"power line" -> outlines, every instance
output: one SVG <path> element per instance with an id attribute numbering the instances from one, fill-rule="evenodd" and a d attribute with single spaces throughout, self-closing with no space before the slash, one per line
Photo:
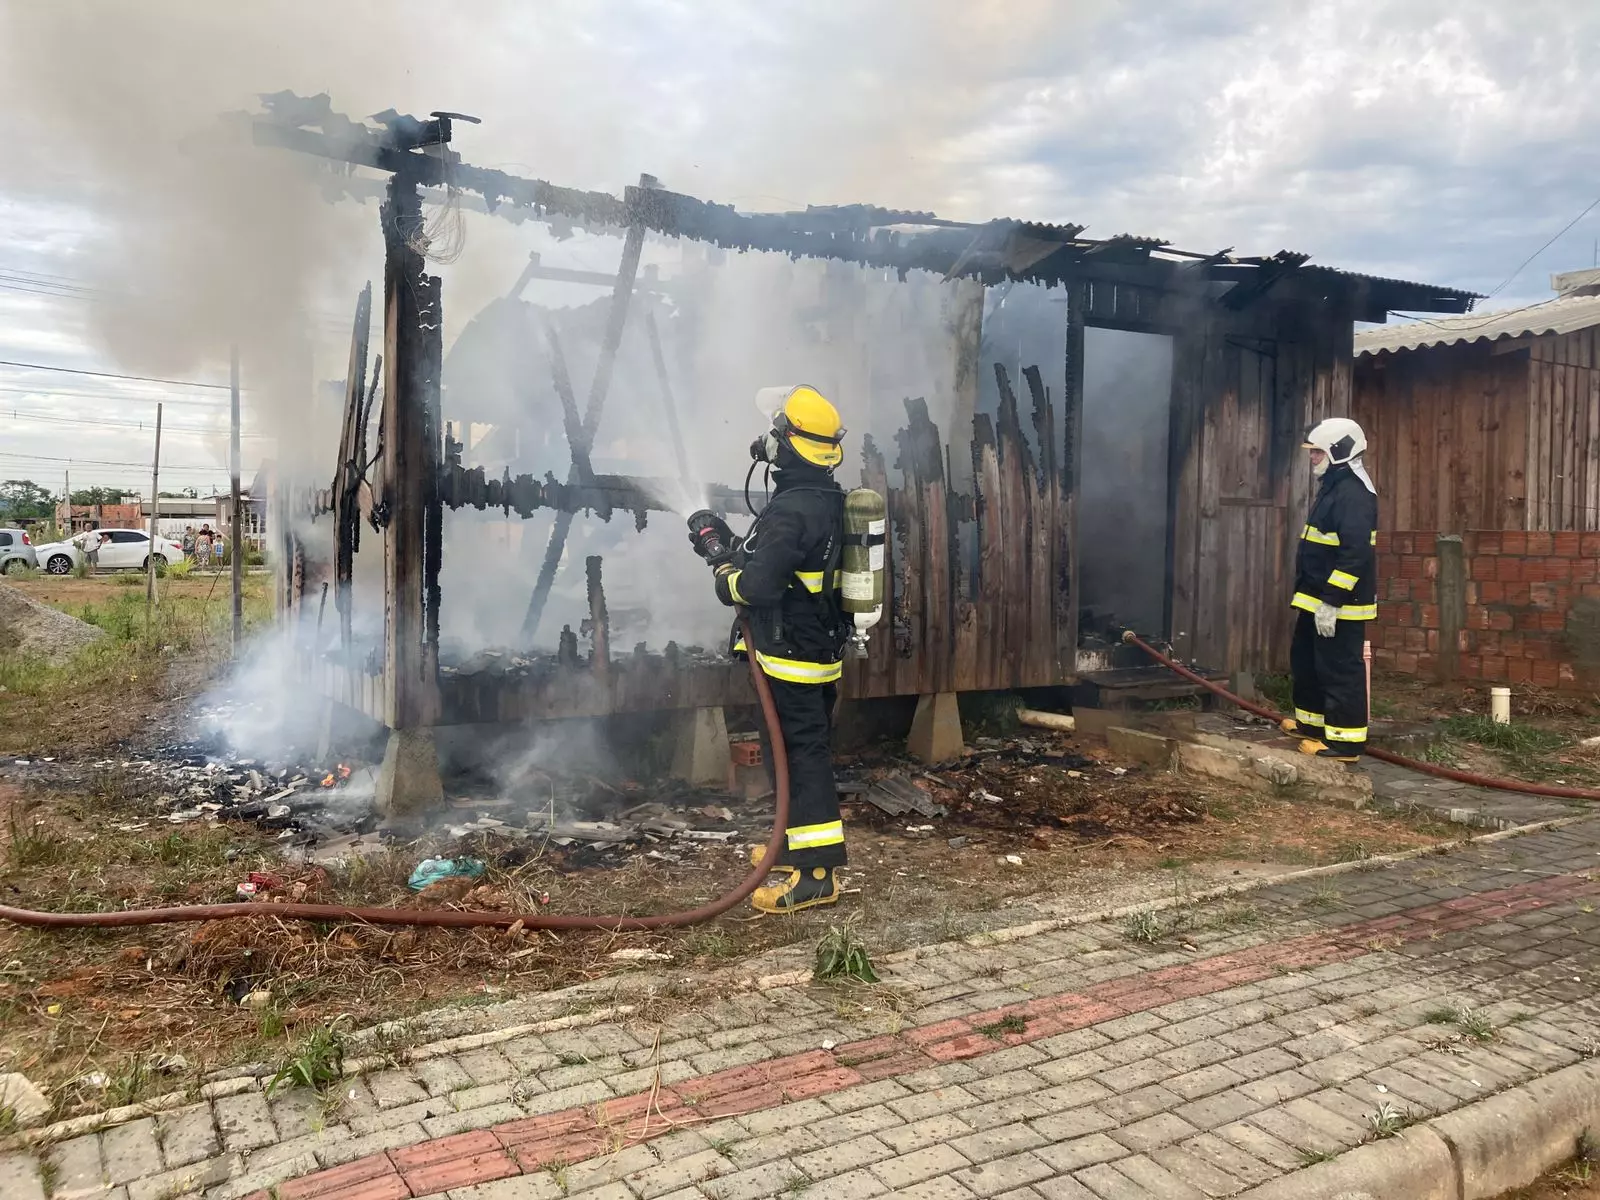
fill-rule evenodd
<path id="1" fill-rule="evenodd" d="M 155 383 L 168 385 L 192 387 L 227 391 L 231 385 L 175 380 L 171 379 L 78 369 L 9 360 L 0 360 L 0 365 L 24 369 L 66 373 L 94 377 Z"/>
<path id="2" fill-rule="evenodd" d="M 1556 234 L 1549 239 L 1524 261 L 1486 297 L 1491 299 L 1507 286 L 1535 259 L 1576 225 L 1591 211 L 1600 205 L 1600 196 L 1597 196 L 1575 217 Z"/>
<path id="3" fill-rule="evenodd" d="M 6 419 L 98 427 L 111 427 L 153 431 L 153 422 L 123 421 L 104 419 L 77 418 L 19 411 L 14 408 L 7 412 L 0 412 L 0 419 Z M 163 430 L 167 432 L 182 432 L 221 436 L 228 432 L 222 428 L 163 424 Z M 241 433 L 242 438 L 254 440 L 276 440 L 276 435 L 248 433 Z"/>
<path id="4" fill-rule="evenodd" d="M 45 399 L 101 399 L 118 401 L 129 405 L 141 403 L 156 403 L 158 397 L 126 393 L 64 391 L 46 390 L 38 388 L 0 386 L 0 393 L 36 396 Z M 182 405 L 219 410 L 227 405 L 227 399 L 219 397 L 175 397 L 163 395 L 158 398 L 167 405 Z"/>
<path id="5" fill-rule="evenodd" d="M 101 460 L 68 456 L 53 456 L 7 451 L 0 451 L 0 458 L 7 458 L 43 462 L 53 462 L 148 469 L 149 463 L 120 460 Z M 184 465 L 162 463 L 162 469 L 225 472 L 226 466 L 190 464 Z"/>

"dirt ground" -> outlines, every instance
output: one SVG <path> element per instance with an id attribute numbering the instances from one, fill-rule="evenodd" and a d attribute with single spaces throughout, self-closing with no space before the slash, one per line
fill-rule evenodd
<path id="1" fill-rule="evenodd" d="M 228 576 L 167 577 L 159 581 L 159 602 L 154 620 L 146 626 L 144 577 L 135 573 L 102 574 L 94 577 L 8 576 L 6 582 L 38 600 L 106 629 L 111 637 L 61 667 L 45 670 L 32 663 L 0 662 L 0 755 L 71 755 L 132 738 L 147 726 L 152 711 L 192 695 L 229 651 L 230 594 Z M 246 576 L 244 596 L 247 621 L 260 622 L 268 609 L 268 577 Z"/>
<path id="2" fill-rule="evenodd" d="M 439 851 L 481 853 L 492 866 L 482 886 L 443 886 L 420 899 L 404 883 L 422 851 L 386 854 L 338 868 L 285 867 L 270 836 L 249 825 L 169 825 L 148 821 L 148 801 L 109 773 L 78 794 L 0 794 L 6 817 L 0 897 L 8 905 L 61 911 L 229 901 L 251 871 L 275 875 L 256 918 L 203 925 L 53 932 L 0 926 L 0 1027 L 4 1028 L 3 1066 L 51 1086 L 64 1114 L 107 1103 L 104 1088 L 73 1083 L 97 1072 L 111 1080 L 112 1098 L 181 1087 L 150 1067 L 181 1052 L 185 1075 L 243 1061 L 275 1061 L 309 1028 L 341 1018 L 359 1025 L 447 1004 L 484 1003 L 628 970 L 608 956 L 622 947 L 650 947 L 679 964 L 706 966 L 778 945 L 815 941 L 830 924 L 849 916 L 874 954 L 1029 919 L 1039 901 L 1065 902 L 1086 911 L 1186 894 L 1216 880 L 1430 844 L 1457 834 L 1391 817 L 1262 796 L 1242 796 L 1177 776 L 1129 774 L 1086 784 L 1053 767 L 1024 766 L 1013 805 L 968 805 L 916 836 L 869 804 L 849 806 L 850 861 L 841 906 L 782 919 L 754 917 L 747 908 L 697 929 L 659 934 L 549 934 L 320 926 L 271 918 L 271 897 L 352 903 L 575 913 L 674 911 L 725 893 L 747 870 L 747 843 L 706 848 L 680 866 L 633 855 L 624 866 L 582 866 L 587 848 L 442 842 Z M 1225 920 L 1244 928 L 1269 919 L 1245 899 L 1227 909 Z"/>
<path id="3" fill-rule="evenodd" d="M 1592 1160 L 1580 1159 L 1551 1172 L 1532 1185 L 1503 1194 L 1498 1200 L 1600 1200 L 1600 1166 L 1596 1166 Z"/>
<path id="4" fill-rule="evenodd" d="M 249 823 L 172 824 L 147 775 L 87 764 L 179 717 L 226 651 L 226 579 L 169 580 L 159 627 L 143 633 L 143 591 L 105 579 L 27 580 L 30 593 L 108 628 L 115 652 L 44 677 L 0 661 L 0 755 L 44 757 L 57 745 L 73 782 L 0 789 L 0 903 L 29 909 L 86 911 L 234 901 L 253 871 L 263 887 L 245 920 L 113 930 L 45 931 L 0 924 L 0 1070 L 19 1070 L 48 1087 L 62 1116 L 180 1088 L 221 1065 L 282 1061 L 297 1040 L 321 1025 L 359 1026 L 444 1006 L 488 1003 L 634 969 L 611 956 L 619 949 L 650 948 L 680 967 L 705 967 L 785 944 L 813 944 L 833 924 L 850 919 L 873 954 L 1035 919 L 1041 907 L 1082 912 L 1187 896 L 1215 882 L 1456 840 L 1461 831 L 1427 821 L 1318 804 L 1295 793 L 1261 795 L 1112 761 L 1103 745 L 1058 738 L 1052 749 L 1077 757 L 1049 760 L 1036 753 L 995 754 L 940 773 L 933 793 L 949 816 L 892 818 L 860 797 L 845 806 L 850 858 L 841 905 L 785 918 L 757 918 L 747 907 L 697 929 L 649 934 L 456 931 L 313 924 L 274 919 L 273 900 L 597 914 L 682 911 L 725 893 L 748 871 L 747 849 L 767 834 L 762 809 L 740 817 L 736 843 L 668 844 L 602 860 L 583 842 L 566 847 L 481 833 L 396 847 L 343 866 L 315 867 L 284 862 L 276 834 Z M 444 884 L 419 896 L 405 882 L 426 853 L 481 855 L 490 868 L 481 882 Z M 1204 918 L 1240 929 L 1284 918 L 1241 898 Z M 1181 905 L 1161 916 L 1163 936 L 1178 944 L 1200 912 Z M 264 613 L 266 581 L 254 577 L 247 603 Z M 1406 700 L 1418 708 L 1460 701 L 1420 695 Z"/>

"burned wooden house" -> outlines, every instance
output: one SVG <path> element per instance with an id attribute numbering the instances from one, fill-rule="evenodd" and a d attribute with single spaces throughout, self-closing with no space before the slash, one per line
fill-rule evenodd
<path id="1" fill-rule="evenodd" d="M 954 693 L 1123 681 L 1112 634 L 1127 625 L 1218 671 L 1281 666 L 1287 657 L 1289 572 L 1309 486 L 1297 450 L 1307 423 L 1350 407 L 1353 321 L 1382 321 L 1390 309 L 1465 313 L 1475 297 L 1461 291 L 1338 271 L 1288 251 L 1262 257 L 1179 250 L 1154 237 L 1087 238 L 1082 226 L 1006 220 L 968 223 L 862 205 L 752 215 L 667 190 L 647 177 L 619 198 L 470 167 L 449 149 L 451 118 L 354 123 L 314 101 L 278 96 L 253 124 L 258 142 L 319 155 L 341 164 L 334 186 L 371 194 L 348 163 L 385 173 L 381 402 L 366 377 L 365 316 L 352 346 L 346 417 L 334 485 L 301 499 L 302 514 L 332 514 L 331 575 L 340 632 L 306 648 L 303 665 L 329 695 L 395 729 L 391 760 L 405 761 L 407 730 L 669 709 L 711 710 L 752 701 L 744 667 L 681 642 L 619 637 L 610 602 L 630 570 L 629 535 L 669 529 L 693 573 L 673 496 L 687 492 L 733 515 L 746 511 L 739 449 L 757 429 L 702 414 L 708 393 L 682 365 L 714 316 L 705 288 L 741 261 L 769 262 L 801 283 L 756 281 L 758 291 L 797 287 L 794 328 L 770 353 L 793 357 L 745 380 L 754 385 L 806 380 L 835 396 L 852 431 L 859 479 L 888 496 L 891 531 L 888 611 L 865 659 L 847 664 L 846 695 L 950 698 Z M 613 234 L 617 268 L 594 279 L 611 297 L 588 313 L 518 314 L 514 293 L 497 316 L 528 355 L 495 401 L 463 350 L 441 346 L 440 283 L 424 270 L 423 189 L 441 189 L 484 210 Z M 478 512 L 539 528 L 528 555 L 540 568 L 528 592 L 506 601 L 521 619 L 513 670 L 441 657 L 441 616 L 459 597 L 443 585 L 445 528 Z M 379 527 L 383 547 L 381 644 L 365 645 L 351 631 L 354 542 L 364 519 Z M 632 451 L 600 461 L 621 388 L 651 411 L 661 477 L 608 469 Z M 645 246 L 682 246 L 683 271 L 642 278 Z M 584 603 L 581 621 L 548 621 L 545 609 L 563 584 Z M 732 451 L 690 456 L 683 444 L 726 424 Z M 571 552 L 581 534 L 605 522 L 616 553 Z M 295 606 L 314 567 L 303 542 L 286 587 Z M 560 469 L 525 453 L 527 439 L 561 450 Z M 592 354 L 581 373 L 571 360 L 579 342 Z M 651 566 L 644 590 L 668 591 Z M 520 404 L 539 412 L 516 431 Z"/>

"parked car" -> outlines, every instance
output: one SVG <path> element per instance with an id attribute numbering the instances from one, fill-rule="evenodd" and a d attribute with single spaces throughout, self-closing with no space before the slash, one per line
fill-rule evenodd
<path id="1" fill-rule="evenodd" d="M 150 555 L 150 541 L 146 531 L 126 529 L 100 529 L 98 565 L 102 569 L 145 569 Z M 85 558 L 84 544 L 87 534 L 81 533 L 68 540 L 35 548 L 36 559 L 46 572 L 57 575 L 70 574 Z M 156 566 L 159 571 L 169 563 L 183 561 L 182 546 L 158 534 L 155 549 Z"/>
<path id="2" fill-rule="evenodd" d="M 12 568 L 20 564 L 32 568 L 37 568 L 36 548 L 32 546 L 30 536 L 26 531 L 16 528 L 0 528 L 0 574 L 9 573 Z"/>

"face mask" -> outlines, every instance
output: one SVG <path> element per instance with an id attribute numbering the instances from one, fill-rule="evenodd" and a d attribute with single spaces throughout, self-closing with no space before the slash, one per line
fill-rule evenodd
<path id="1" fill-rule="evenodd" d="M 1325 475 L 1330 465 L 1330 460 L 1325 456 L 1321 461 L 1313 464 L 1312 469 L 1313 477 L 1319 479 Z"/>
<path id="2" fill-rule="evenodd" d="M 778 453 L 778 444 L 777 437 L 771 431 L 751 443 L 749 450 L 751 457 L 755 462 L 772 464 L 776 462 Z"/>

